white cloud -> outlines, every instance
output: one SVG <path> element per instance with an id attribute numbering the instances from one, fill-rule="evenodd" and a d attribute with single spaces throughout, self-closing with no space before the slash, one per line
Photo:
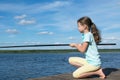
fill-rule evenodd
<path id="1" fill-rule="evenodd" d="M 56 43 L 52 43 L 55 44 L 61 44 L 61 42 L 54 42 Z"/>
<path id="2" fill-rule="evenodd" d="M 22 25 L 35 24 L 36 22 L 36 21 L 32 19 L 30 20 L 31 19 L 26 20 L 25 18 L 27 18 L 27 15 L 25 14 L 21 14 L 23 15 L 16 16 L 13 18 L 18 19 L 18 24 Z"/>
<path id="3" fill-rule="evenodd" d="M 4 44 L 8 45 L 12 44 L 16 44 L 19 45 L 17 44 L 22 45 L 28 45 L 35 44 L 33 45 L 40 44 L 42 43 L 40 42 L 35 41 L 37 42 L 28 41 L 24 41 L 26 42 L 0 42 L 0 44 Z M 11 38 L 12 38 L 13 34 L 12 36 L 8 36 Z"/>
<path id="4" fill-rule="evenodd" d="M 28 16 L 24 14 L 23 15 L 17 16 L 15 16 L 15 19 L 22 19 Z"/>
<path id="5" fill-rule="evenodd" d="M 106 31 L 109 30 L 116 29 L 120 29 L 120 24 L 113 24 L 107 27 L 105 27 L 102 29 Z"/>
<path id="6" fill-rule="evenodd" d="M 49 3 L 41 7 L 42 9 L 47 10 L 55 8 L 60 7 L 67 5 L 69 5 L 69 2 L 65 1 L 54 1 L 56 2 Z"/>
<path id="7" fill-rule="evenodd" d="M 14 43 L 8 42 L 0 42 L 0 44 L 12 44 Z"/>
<path id="8" fill-rule="evenodd" d="M 99 48 L 120 48 L 120 44 L 119 41 L 120 43 L 120 38 L 118 37 L 112 36 L 108 36 L 104 38 L 102 38 L 102 43 L 116 43 L 116 45 L 106 46 L 99 46 Z"/>
<path id="9" fill-rule="evenodd" d="M 15 29 L 8 29 L 4 31 L 11 34 L 17 34 L 19 32 Z"/>
<path id="10" fill-rule="evenodd" d="M 16 13 L 25 12 L 25 9 L 27 5 L 21 4 L 9 3 L 0 3 L 0 11 L 12 13 Z"/>
<path id="11" fill-rule="evenodd" d="M 30 13 L 36 13 L 48 11 L 57 11 L 62 7 L 69 5 L 70 5 L 70 2 L 66 1 L 56 1 L 52 2 L 49 3 L 47 2 L 48 3 L 37 4 L 29 6 L 28 10 L 29 10 Z"/>
<path id="12" fill-rule="evenodd" d="M 116 43 L 120 41 L 120 38 L 118 37 L 111 37 L 113 36 L 110 37 L 102 38 L 102 42 L 109 43 Z"/>
<path id="13" fill-rule="evenodd" d="M 119 40 L 119 38 L 113 37 L 106 37 L 108 38 L 104 38 L 102 39 L 111 40 Z"/>
<path id="14" fill-rule="evenodd" d="M 71 36 L 72 37 L 67 38 L 70 40 L 74 40 L 75 38 Z"/>
<path id="15" fill-rule="evenodd" d="M 44 32 L 39 32 L 36 34 L 43 35 L 53 35 L 54 33 L 53 32 L 43 31 Z"/>
<path id="16" fill-rule="evenodd" d="M 58 26 L 60 30 L 65 31 L 71 31 L 76 29 L 77 28 L 77 24 L 75 20 L 74 19 L 72 20 L 65 20 L 65 22 L 63 22 L 61 21 L 65 19 L 63 19 L 59 22 L 58 22 L 57 26 Z M 70 18 L 69 17 L 69 19 L 70 19 Z"/>
<path id="17" fill-rule="evenodd" d="M 33 44 L 41 44 L 41 42 L 36 42 L 26 41 L 22 43 L 25 44 L 30 45 Z"/>
<path id="18" fill-rule="evenodd" d="M 19 21 L 18 24 L 22 25 L 35 24 L 37 22 L 34 20 L 27 20 L 23 19 Z"/>
<path id="19" fill-rule="evenodd" d="M 114 39 L 112 38 L 118 39 L 120 35 L 120 32 L 113 32 L 109 33 L 104 33 L 102 36 L 104 40 L 104 38 L 111 39 L 111 38 Z"/>
<path id="20" fill-rule="evenodd" d="M 21 4 L 17 4 L 5 3 L 1 3 L 0 6 L 0 11 L 3 11 L 15 13 L 23 12 L 28 13 L 26 12 L 31 13 L 36 13 L 50 10 L 56 9 L 63 6 L 69 5 L 69 2 L 67 1 L 53 1 L 55 2 L 51 2 L 47 3 L 49 2 L 41 3 L 37 3 L 32 5 L 31 3 L 31 5 Z"/>

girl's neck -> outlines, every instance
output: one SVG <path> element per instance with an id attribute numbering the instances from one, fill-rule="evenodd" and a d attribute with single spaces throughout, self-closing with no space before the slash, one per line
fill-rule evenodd
<path id="1" fill-rule="evenodd" d="M 84 34 L 89 32 L 89 30 L 84 30 L 83 34 L 84 32 Z"/>

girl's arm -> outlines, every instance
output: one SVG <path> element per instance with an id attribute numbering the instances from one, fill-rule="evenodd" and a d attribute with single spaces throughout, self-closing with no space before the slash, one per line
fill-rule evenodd
<path id="1" fill-rule="evenodd" d="M 83 42 L 85 43 L 79 44 L 74 43 L 70 44 L 71 47 L 75 47 L 76 48 L 82 53 L 83 53 L 87 50 L 88 46 L 88 42 Z"/>

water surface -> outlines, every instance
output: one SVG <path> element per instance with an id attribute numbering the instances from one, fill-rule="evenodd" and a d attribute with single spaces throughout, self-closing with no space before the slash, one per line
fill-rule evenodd
<path id="1" fill-rule="evenodd" d="M 53 75 L 64 73 L 66 73 L 73 72 L 76 68 L 70 65 L 69 66 L 68 59 L 69 57 L 73 56 L 77 56 L 84 57 L 84 55 L 79 53 L 80 52 L 72 52 L 70 53 L 55 53 L 57 54 L 53 53 L 33 53 L 27 54 L 29 53 L 16 54 L 12 53 L 8 54 L 0 54 L 0 80 L 25 80 L 29 78 L 34 78 Z M 105 68 L 120 68 L 120 53 L 101 53 L 100 56 L 101 54 L 102 64 L 103 62 L 102 67 Z"/>

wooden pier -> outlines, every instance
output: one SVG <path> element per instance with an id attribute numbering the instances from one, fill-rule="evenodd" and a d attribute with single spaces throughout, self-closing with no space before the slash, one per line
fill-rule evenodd
<path id="1" fill-rule="evenodd" d="M 80 79 L 76 79 L 72 77 L 72 73 L 65 73 L 67 74 L 62 74 L 50 76 L 39 78 L 27 79 L 30 80 L 101 80 L 103 79 L 101 79 L 97 76 L 92 76 L 88 78 Z M 110 68 L 106 68 L 104 69 L 103 70 L 104 74 L 105 72 L 106 77 L 107 78 L 103 80 L 119 80 L 120 80 L 120 69 Z"/>

